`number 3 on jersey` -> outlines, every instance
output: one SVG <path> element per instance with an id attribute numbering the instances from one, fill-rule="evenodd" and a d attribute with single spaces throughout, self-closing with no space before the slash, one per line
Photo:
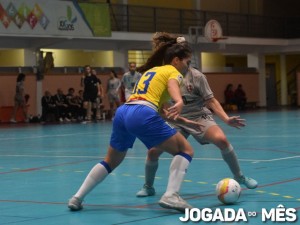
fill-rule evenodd
<path id="1" fill-rule="evenodd" d="M 143 94 L 147 93 L 147 92 L 150 82 L 153 78 L 156 73 L 157 72 L 149 72 L 145 74 L 146 75 L 141 76 L 140 80 L 137 82 L 136 83 L 134 89 L 132 93 L 133 94 L 137 93 L 138 94 Z M 142 89 L 137 88 L 137 87 L 140 82 L 143 82 L 144 86 L 144 88 Z"/>

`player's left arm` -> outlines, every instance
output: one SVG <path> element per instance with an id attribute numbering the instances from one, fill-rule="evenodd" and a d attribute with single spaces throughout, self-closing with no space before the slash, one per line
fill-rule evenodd
<path id="1" fill-rule="evenodd" d="M 230 126 L 237 128 L 243 127 L 247 124 L 245 124 L 245 119 L 241 119 L 240 116 L 235 116 L 229 117 L 217 99 L 213 97 L 213 98 L 210 99 L 206 101 L 206 104 L 208 108 L 212 109 L 213 112 L 223 121 Z"/>
<path id="2" fill-rule="evenodd" d="M 168 122 L 175 124 L 182 125 L 184 125 L 191 126 L 198 130 L 202 131 L 203 125 L 195 121 L 190 120 L 184 117 L 179 115 L 176 119 L 174 118 L 169 117 L 169 110 L 168 110 L 171 106 L 172 105 L 168 103 L 164 103 L 160 110 L 160 114 L 162 118 Z"/>

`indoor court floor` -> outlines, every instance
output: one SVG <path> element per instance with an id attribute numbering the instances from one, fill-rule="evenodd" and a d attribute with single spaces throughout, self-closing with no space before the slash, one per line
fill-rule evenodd
<path id="1" fill-rule="evenodd" d="M 67 207 L 67 201 L 77 190 L 92 167 L 104 157 L 109 141 L 112 121 L 102 121 L 98 123 L 84 124 L 51 124 L 47 125 L 33 124 L 0 124 L 0 225 L 14 224 L 21 225 L 118 225 L 122 224 L 135 225 L 171 225 L 186 224 L 178 218 L 184 215 L 171 210 L 161 208 L 157 203 L 166 188 L 171 157 L 165 153 L 162 157 L 155 182 L 156 195 L 148 198 L 138 198 L 134 195 L 142 186 L 144 182 L 144 165 L 146 153 L 146 149 L 140 141 L 136 141 L 133 149 L 129 150 L 127 157 L 121 165 L 86 197 L 83 210 L 78 212 L 70 212 Z M 259 183 L 258 188 L 251 190 L 243 189 L 239 201 L 234 205 L 222 205 L 215 196 L 215 187 L 217 182 L 226 177 L 231 177 L 231 173 L 221 157 L 219 150 L 213 145 L 200 146 L 192 137 L 188 138 L 195 150 L 195 156 L 189 168 L 181 189 L 181 196 L 196 208 L 203 209 L 211 208 L 213 210 L 220 209 L 224 212 L 228 209 L 244 212 L 248 221 L 230 222 L 210 222 L 206 221 L 188 222 L 188 224 L 274 224 L 270 219 L 275 218 L 285 220 L 279 224 L 299 224 L 300 218 L 300 115 L 300 110 L 284 110 L 272 111 L 259 110 L 240 113 L 241 117 L 247 119 L 247 126 L 240 130 L 228 126 L 217 120 L 231 142 L 239 158 L 241 167 L 245 175 L 255 178 Z M 264 212 L 272 212 L 267 222 L 262 222 L 262 217 L 266 217 Z M 294 216 L 298 218 L 297 222 L 287 221 Z M 287 209 L 282 211 L 281 205 Z"/>

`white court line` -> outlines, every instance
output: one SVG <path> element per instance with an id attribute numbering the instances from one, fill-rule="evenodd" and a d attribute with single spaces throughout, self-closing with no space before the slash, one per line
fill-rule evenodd
<path id="1" fill-rule="evenodd" d="M 2 157 L 18 157 L 45 158 L 86 158 L 95 159 L 104 158 L 104 156 L 85 156 L 75 155 L 71 156 L 67 155 L 62 155 L 58 156 L 58 155 L 53 156 L 43 155 L 0 155 Z M 285 160 L 297 158 L 300 158 L 300 154 L 299 156 L 287 157 L 282 158 L 266 159 L 267 160 L 261 159 L 263 160 L 255 159 L 239 159 L 239 161 L 249 162 L 256 163 L 265 162 L 269 162 Z M 196 157 L 192 159 L 194 160 L 213 161 L 223 161 L 223 158 L 198 158 Z M 146 156 L 142 157 L 136 157 L 128 156 L 125 158 L 130 159 L 145 159 Z M 168 160 L 172 159 L 172 157 L 161 157 L 160 160 Z"/>
<path id="2" fill-rule="evenodd" d="M 267 162 L 279 161 L 284 160 L 292 159 L 296 158 L 300 158 L 300 155 L 296 156 L 288 157 L 281 158 L 279 158 L 264 160 L 257 160 L 251 163 Z"/>
<path id="3" fill-rule="evenodd" d="M 96 132 L 86 133 L 86 132 L 84 133 L 76 133 L 66 134 L 50 135 L 33 136 L 21 137 L 14 137 L 0 138 L 0 141 L 11 140 L 16 140 L 31 139 L 44 138 L 61 137 L 69 136 L 82 135 L 96 135 L 109 136 L 104 134 L 107 134 L 105 133 L 98 132 L 94 133 Z"/>
<path id="4" fill-rule="evenodd" d="M 244 137 L 250 138 L 248 137 L 253 138 L 283 138 L 281 137 L 286 138 L 300 138 L 300 135 L 289 135 L 291 134 L 283 135 L 247 135 L 249 134 L 243 135 L 236 135 L 228 134 L 227 136 L 233 137 L 236 138 L 246 138 Z"/>

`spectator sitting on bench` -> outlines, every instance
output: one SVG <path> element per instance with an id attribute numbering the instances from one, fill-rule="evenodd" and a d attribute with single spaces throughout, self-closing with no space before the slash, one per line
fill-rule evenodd
<path id="1" fill-rule="evenodd" d="M 42 108 L 42 113 L 41 122 L 45 123 L 46 122 L 53 122 L 59 119 L 58 112 L 56 107 L 55 102 L 50 92 L 49 91 L 45 91 L 44 95 L 41 100 Z"/>
<path id="2" fill-rule="evenodd" d="M 239 110 L 244 110 L 245 108 L 246 102 L 247 104 L 247 99 L 245 91 L 243 89 L 242 84 L 239 84 L 237 88 L 234 93 L 235 98 L 238 109 Z"/>
<path id="3" fill-rule="evenodd" d="M 235 95 L 233 90 L 233 86 L 232 84 L 228 84 L 224 92 L 225 100 L 225 104 L 228 105 L 236 104 Z"/>

